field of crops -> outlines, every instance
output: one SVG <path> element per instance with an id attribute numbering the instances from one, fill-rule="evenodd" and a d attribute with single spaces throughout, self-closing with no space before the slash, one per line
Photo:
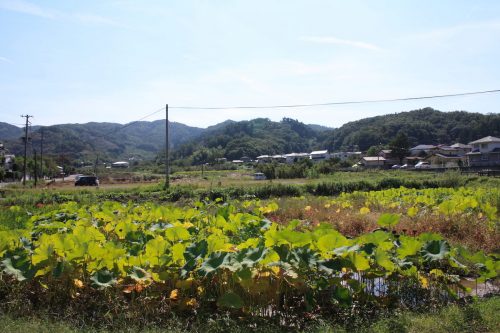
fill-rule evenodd
<path id="1" fill-rule="evenodd" d="M 355 192 L 337 197 L 315 198 L 316 206 L 308 204 L 307 198 L 288 199 L 300 207 L 301 215 L 284 221 L 278 218 L 290 210 L 282 202 L 253 200 L 197 201 L 187 205 L 106 201 L 94 204 L 67 203 L 31 207 L 12 205 L 1 214 L 0 243 L 1 272 L 0 281 L 0 299 L 5 312 L 31 312 L 49 309 L 53 312 L 73 311 L 81 316 L 106 321 L 115 318 L 160 322 L 166 314 L 193 315 L 207 313 L 225 313 L 239 317 L 273 317 L 282 325 L 295 326 L 318 317 L 331 317 L 343 313 L 359 314 L 367 309 L 426 308 L 453 301 L 471 292 L 470 286 L 496 280 L 500 267 L 498 251 L 472 251 L 430 230 L 413 230 L 399 225 L 435 217 L 444 225 L 453 221 L 477 221 L 498 238 L 498 219 L 499 189 L 407 189 L 401 188 L 369 192 Z M 337 226 L 348 215 L 364 218 L 372 214 L 373 228 L 359 232 L 345 232 Z M 336 222 L 317 220 L 318 202 L 326 215 L 336 218 Z"/>

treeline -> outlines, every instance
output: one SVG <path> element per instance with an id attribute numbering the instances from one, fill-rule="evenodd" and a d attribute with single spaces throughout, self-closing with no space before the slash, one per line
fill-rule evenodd
<path id="1" fill-rule="evenodd" d="M 457 142 L 466 143 L 488 136 L 500 136 L 500 114 L 487 114 L 471 113 L 463 111 L 445 112 L 438 111 L 431 108 L 424 109 L 368 118 L 348 123 L 335 130 L 325 145 L 329 150 L 356 150 L 367 151 L 369 147 L 381 144 L 386 145 L 399 133 L 403 133 L 407 136 L 411 147 L 420 144 L 452 144 Z"/>
<path id="2" fill-rule="evenodd" d="M 314 149 L 320 149 L 324 140 L 332 132 L 319 127 L 312 127 L 290 118 L 284 118 L 279 122 L 274 122 L 266 118 L 260 118 L 248 121 L 227 122 L 222 125 L 207 129 L 205 133 L 195 140 L 182 145 L 173 151 L 173 159 L 179 164 L 189 165 L 207 163 L 213 163 L 220 158 L 231 160 L 239 159 L 245 156 L 254 159 L 260 155 L 270 155 L 297 152 L 309 152 Z"/>

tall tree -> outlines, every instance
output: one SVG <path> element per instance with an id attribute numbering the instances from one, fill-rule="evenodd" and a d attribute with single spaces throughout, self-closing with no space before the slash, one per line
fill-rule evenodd
<path id="1" fill-rule="evenodd" d="M 410 144 L 408 138 L 406 134 L 402 132 L 399 132 L 396 137 L 392 140 L 391 140 L 389 144 L 389 148 L 391 149 L 391 155 L 398 158 L 401 164 L 403 159 L 404 158 L 409 154 L 409 150 Z"/>

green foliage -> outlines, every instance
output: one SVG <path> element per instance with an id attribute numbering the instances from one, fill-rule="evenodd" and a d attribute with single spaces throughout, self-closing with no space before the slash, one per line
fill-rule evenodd
<path id="1" fill-rule="evenodd" d="M 427 233 L 417 237 L 399 236 L 389 232 L 378 231 L 349 239 L 330 226 L 323 224 L 313 227 L 304 227 L 298 219 L 285 226 L 271 223 L 264 215 L 277 210 L 277 204 L 257 201 L 230 204 L 218 202 L 195 202 L 194 208 L 159 205 L 148 202 L 142 204 L 110 202 L 82 206 L 74 202 L 68 202 L 55 209 L 31 217 L 25 229 L 1 231 L 0 238 L 2 281 L 27 285 L 43 283 L 50 289 L 58 285 L 75 284 L 76 288 L 100 291 L 133 290 L 139 296 L 142 290 L 151 290 L 148 297 L 155 297 L 154 289 L 168 295 L 172 303 L 185 302 L 187 307 L 215 302 L 219 309 L 240 309 L 251 315 L 253 309 L 263 309 L 273 302 L 273 306 L 280 306 L 276 299 L 287 298 L 286 302 L 297 303 L 295 296 L 300 294 L 306 308 L 317 306 L 332 306 L 334 303 L 319 303 L 323 291 L 331 291 L 333 296 L 329 302 L 339 303 L 345 306 L 370 298 L 382 305 L 385 301 L 365 287 L 369 281 L 381 277 L 402 283 L 417 272 L 420 280 L 412 282 L 423 288 L 436 288 L 449 297 L 454 297 L 450 290 L 461 285 L 452 276 L 471 273 L 483 280 L 497 278 L 499 263 L 496 257 L 452 247 L 437 234 Z M 394 227 L 399 220 L 399 215 L 383 214 L 378 221 L 381 226 Z M 301 309 L 301 302 L 285 310 Z M 430 281 L 437 271 L 440 278 Z M 185 293 L 195 288 L 197 293 Z M 34 235 L 30 240 L 22 236 Z M 11 210 L 16 211 L 21 209 L 14 206 Z M 341 282 L 347 281 L 348 287 Z"/>
<path id="2" fill-rule="evenodd" d="M 209 162 L 216 157 L 225 157 L 231 160 L 239 159 L 244 156 L 254 159 L 260 155 L 284 154 L 294 152 L 308 152 L 317 146 L 317 142 L 326 134 L 316 130 L 296 120 L 285 118 L 280 122 L 274 122 L 267 119 L 260 118 L 248 121 L 233 122 L 229 121 L 209 128 L 197 139 L 179 147 L 173 154 L 175 159 L 183 159 L 193 163 L 201 160 Z M 288 178 L 284 176 L 273 175 L 271 179 L 275 177 L 282 178 Z M 204 155 L 200 160 L 199 155 Z"/>
<path id="3" fill-rule="evenodd" d="M 386 145 L 397 137 L 398 133 L 405 133 L 408 139 L 408 145 L 447 143 L 451 144 L 457 142 L 466 143 L 490 135 L 500 137 L 500 115 L 496 114 L 485 115 L 461 111 L 449 112 L 441 112 L 428 107 L 418 110 L 368 118 L 348 123 L 335 130 L 332 136 L 325 141 L 325 149 L 334 150 L 358 148 L 364 152 L 372 146 L 380 143 Z"/>

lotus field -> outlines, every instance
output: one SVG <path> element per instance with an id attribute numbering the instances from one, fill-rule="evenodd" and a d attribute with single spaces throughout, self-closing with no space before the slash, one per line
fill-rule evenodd
<path id="1" fill-rule="evenodd" d="M 105 202 L 87 205 L 70 202 L 27 212 L 25 207 L 10 206 L 10 216 L 28 216 L 19 228 L 0 228 L 0 295 L 4 309 L 71 306 L 88 311 L 92 307 L 105 308 L 109 315 L 121 311 L 145 311 L 155 315 L 168 312 L 189 313 L 235 312 L 240 316 L 277 316 L 284 322 L 292 322 L 298 313 L 312 316 L 333 312 L 337 309 L 355 309 L 367 304 L 387 308 L 399 307 L 412 308 L 447 302 L 467 294 L 470 290 L 463 282 L 465 277 L 478 283 L 496 280 L 500 267 L 499 255 L 470 250 L 455 243 L 451 244 L 438 233 L 426 232 L 410 235 L 397 228 L 401 218 L 417 220 L 427 214 L 440 214 L 446 217 L 467 215 L 480 220 L 494 233 L 498 233 L 498 190 L 443 189 L 411 190 L 401 189 L 373 192 L 357 192 L 327 199 L 325 205 L 334 217 L 340 209 L 363 215 L 374 209 L 387 211 L 377 215 L 377 229 L 357 235 L 345 235 L 335 229 L 333 224 L 294 219 L 284 223 L 275 223 L 270 219 L 280 208 L 276 202 L 253 200 L 222 202 L 199 201 L 183 206 L 150 202 L 138 204 L 132 203 Z"/>

